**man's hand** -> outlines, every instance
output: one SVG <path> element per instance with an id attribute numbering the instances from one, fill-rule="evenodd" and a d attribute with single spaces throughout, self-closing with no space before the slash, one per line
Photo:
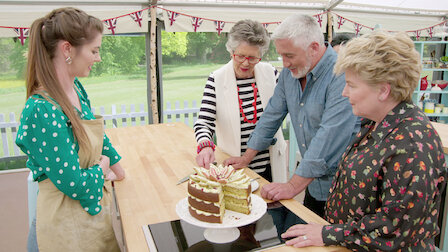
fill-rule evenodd
<path id="1" fill-rule="evenodd" d="M 299 176 L 294 174 L 290 181 L 286 183 L 271 183 L 263 186 L 260 193 L 263 198 L 271 200 L 276 201 L 284 199 L 290 199 L 294 197 L 301 192 L 312 182 L 314 178 L 307 178 Z"/>
<path id="2" fill-rule="evenodd" d="M 235 169 L 240 169 L 246 167 L 250 164 L 250 160 L 248 160 L 243 156 L 241 157 L 231 157 L 227 159 L 223 162 L 224 166 L 232 165 Z"/>
<path id="3" fill-rule="evenodd" d="M 232 165 L 235 169 L 239 169 L 247 167 L 256 155 L 259 152 L 255 150 L 248 148 L 250 149 L 247 149 L 243 156 L 239 157 L 231 157 L 225 160 L 223 163 L 225 166 L 230 165 Z"/>
<path id="4" fill-rule="evenodd" d="M 215 161 L 215 157 L 213 149 L 210 147 L 204 147 L 196 157 L 196 161 L 198 165 L 199 166 L 208 169 L 210 168 L 210 163 L 212 163 Z"/>

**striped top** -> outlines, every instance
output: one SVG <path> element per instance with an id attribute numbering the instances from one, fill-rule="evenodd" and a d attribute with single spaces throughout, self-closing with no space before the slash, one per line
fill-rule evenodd
<path id="1" fill-rule="evenodd" d="M 205 86 L 200 110 L 197 121 L 194 126 L 195 136 L 198 143 L 204 140 L 213 140 L 213 136 L 215 132 L 216 110 L 216 96 L 214 74 L 211 73 Z M 242 107 L 248 121 L 253 120 L 254 114 L 254 108 L 253 104 L 254 100 L 254 90 L 252 86 L 253 82 L 258 89 L 255 81 L 255 77 L 247 79 L 237 79 L 236 82 L 239 90 L 238 93 L 239 97 L 242 101 Z M 251 162 L 248 167 L 258 173 L 266 172 L 266 167 L 270 162 L 269 149 L 258 152 L 258 153 Z M 252 133 L 255 128 L 255 124 L 244 122 L 242 115 L 240 111 L 241 141 L 241 153 L 245 152 L 247 148 L 247 142 L 251 133 Z M 257 93 L 257 101 L 256 105 L 257 111 L 257 123 L 263 113 L 262 102 L 258 91 Z M 279 74 L 277 70 L 273 68 L 274 69 L 277 82 Z"/>

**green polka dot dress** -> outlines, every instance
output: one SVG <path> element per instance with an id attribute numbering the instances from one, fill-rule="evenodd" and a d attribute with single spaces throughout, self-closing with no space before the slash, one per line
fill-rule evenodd
<path id="1" fill-rule="evenodd" d="M 27 167 L 32 171 L 34 180 L 39 182 L 49 178 L 58 189 L 71 198 L 79 201 L 82 206 L 89 214 L 94 215 L 101 211 L 101 207 L 99 203 L 103 195 L 102 189 L 104 182 L 104 176 L 101 168 L 97 165 L 84 169 L 80 169 L 78 153 L 79 148 L 78 144 L 74 139 L 72 128 L 67 116 L 65 115 L 55 101 L 51 102 L 36 94 L 28 98 L 21 115 L 19 128 L 16 139 L 16 143 L 24 153 L 28 156 Z M 87 94 L 78 79 L 74 79 L 80 101 L 82 111 L 77 111 L 82 120 L 91 120 L 95 119 L 91 109 Z M 102 154 L 109 157 L 111 166 L 119 161 L 121 158 L 111 144 L 107 136 L 104 134 Z"/>

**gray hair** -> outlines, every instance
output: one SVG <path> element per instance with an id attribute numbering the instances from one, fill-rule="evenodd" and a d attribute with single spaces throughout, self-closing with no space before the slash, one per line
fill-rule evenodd
<path id="1" fill-rule="evenodd" d="M 316 42 L 324 46 L 324 37 L 320 27 L 314 17 L 306 15 L 300 14 L 295 14 L 286 18 L 274 31 L 272 38 L 273 40 L 284 39 L 293 39 L 295 46 L 300 46 L 305 50 L 312 42 Z"/>
<path id="2" fill-rule="evenodd" d="M 240 20 L 231 28 L 226 46 L 227 51 L 232 54 L 242 42 L 245 42 L 252 46 L 258 46 L 260 50 L 261 56 L 269 50 L 270 39 L 267 31 L 262 24 L 256 21 L 250 20 Z"/>

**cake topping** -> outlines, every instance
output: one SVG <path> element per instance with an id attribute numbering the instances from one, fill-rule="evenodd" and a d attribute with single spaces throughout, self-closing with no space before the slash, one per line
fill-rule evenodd
<path id="1" fill-rule="evenodd" d="M 232 181 L 236 180 L 243 175 L 242 170 L 238 171 L 230 165 L 231 166 L 221 166 L 223 165 L 216 166 L 212 164 L 210 164 L 210 169 L 208 169 L 201 167 L 194 167 L 197 176 L 202 177 L 200 176 L 207 178 L 208 180 L 215 181 L 221 184 L 225 184 L 229 182 L 230 180 Z"/>

